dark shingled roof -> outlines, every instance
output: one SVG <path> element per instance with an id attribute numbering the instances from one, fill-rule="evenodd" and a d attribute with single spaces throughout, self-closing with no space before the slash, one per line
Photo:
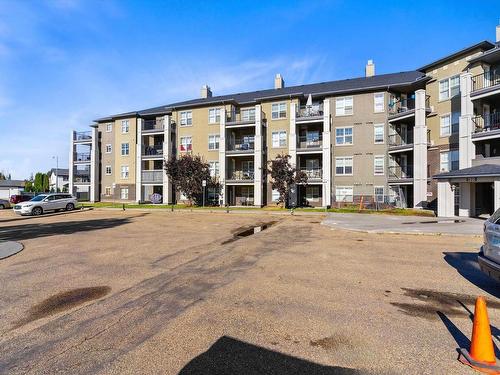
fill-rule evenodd
<path id="1" fill-rule="evenodd" d="M 58 167 L 57 172 L 58 176 L 69 176 L 69 169 L 59 168 Z M 49 175 L 57 173 L 56 172 L 56 168 L 52 168 L 48 173 Z"/>
<path id="2" fill-rule="evenodd" d="M 21 180 L 0 180 L 0 187 L 24 187 L 25 185 L 25 181 Z"/>
<path id="3" fill-rule="evenodd" d="M 225 103 L 246 104 L 255 104 L 268 99 L 277 99 L 281 97 L 304 97 L 310 94 L 314 96 L 331 95 L 355 92 L 375 90 L 406 86 L 422 82 L 427 79 L 423 73 L 418 71 L 409 71 L 405 72 L 377 75 L 370 77 L 363 77 L 319 83 L 287 87 L 280 89 L 271 89 L 217 96 L 209 98 L 202 98 L 168 104 L 161 106 L 133 112 L 128 112 L 99 119 L 95 122 L 112 120 L 113 118 L 138 115 L 143 116 L 168 113 L 177 108 L 201 106 L 205 105 Z"/>
<path id="4" fill-rule="evenodd" d="M 453 178 L 474 177 L 497 176 L 500 176 L 500 165 L 492 164 L 482 164 L 480 165 L 449 172 L 441 173 L 432 177 L 435 179 L 445 179 Z"/>

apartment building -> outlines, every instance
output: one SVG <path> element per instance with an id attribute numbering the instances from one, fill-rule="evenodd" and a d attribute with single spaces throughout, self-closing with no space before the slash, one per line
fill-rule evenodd
<path id="1" fill-rule="evenodd" d="M 357 202 L 361 199 L 403 207 L 436 208 L 441 216 L 476 215 L 487 205 L 480 200 L 490 196 L 489 211 L 498 206 L 494 190 L 496 176 L 485 181 L 484 171 L 495 172 L 496 142 L 498 95 L 498 44 L 484 41 L 446 56 L 414 71 L 377 75 L 372 60 L 365 66 L 365 77 L 297 86 L 286 87 L 282 76 L 276 75 L 273 89 L 214 96 L 208 86 L 202 86 L 200 98 L 143 110 L 115 115 L 96 120 L 89 138 L 81 139 L 80 133 L 72 133 L 72 190 L 76 193 L 88 191 L 89 200 L 148 202 L 154 193 L 159 194 L 165 203 L 182 200 L 184 196 L 175 193 L 163 169 L 163 159 L 190 153 L 202 156 L 223 187 L 220 196 L 208 191 L 212 201 L 231 206 L 244 205 L 261 206 L 273 204 L 278 198 L 266 173 L 268 162 L 280 154 L 290 154 L 292 164 L 307 174 L 309 182 L 293 189 L 290 204 L 302 206 L 327 206 Z M 480 166 L 483 176 L 472 182 L 465 169 Z M 80 179 L 83 172 L 90 178 Z M 88 150 L 79 151 L 85 144 Z"/>

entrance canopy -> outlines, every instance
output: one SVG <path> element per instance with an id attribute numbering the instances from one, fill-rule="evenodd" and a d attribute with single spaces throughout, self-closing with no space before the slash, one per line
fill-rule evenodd
<path id="1" fill-rule="evenodd" d="M 461 182 L 487 182 L 496 180 L 500 178 L 500 165 L 492 164 L 483 164 L 467 168 L 438 174 L 432 177 L 438 181 Z"/>

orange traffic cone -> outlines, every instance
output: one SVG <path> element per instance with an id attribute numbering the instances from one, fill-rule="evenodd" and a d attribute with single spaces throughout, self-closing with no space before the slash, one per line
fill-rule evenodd
<path id="1" fill-rule="evenodd" d="M 481 372 L 491 374 L 500 374 L 500 367 L 496 366 L 496 360 L 488 315 L 487 312 L 485 297 L 481 296 L 476 299 L 473 324 L 472 336 L 470 348 L 470 353 L 465 349 L 461 348 L 460 353 L 459 360 L 463 363 Z"/>

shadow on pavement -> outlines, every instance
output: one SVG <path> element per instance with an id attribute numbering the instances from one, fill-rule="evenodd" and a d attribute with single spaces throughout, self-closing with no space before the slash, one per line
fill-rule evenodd
<path id="1" fill-rule="evenodd" d="M 27 216 L 29 215 L 24 216 L 18 215 L 12 212 L 13 218 L 8 219 L 4 219 L 0 218 L 0 224 L 6 223 L 7 222 L 11 222 L 27 220 L 34 219 L 39 219 L 47 217 L 55 216 L 68 215 L 76 213 L 81 213 L 83 212 L 93 210 L 91 209 L 86 209 L 84 210 L 76 209 L 72 211 L 71 211 L 49 212 L 39 216 Z"/>
<path id="2" fill-rule="evenodd" d="M 288 374 L 349 375 L 359 375 L 368 373 L 353 369 L 333 366 L 327 366 L 318 364 L 270 350 L 234 339 L 234 338 L 223 336 L 216 341 L 208 350 L 191 360 L 178 374 L 183 375 L 203 374 L 207 375 L 224 374 L 239 374 L 243 375 L 258 374 Z"/>
<path id="3" fill-rule="evenodd" d="M 96 230 L 111 228 L 130 223 L 132 218 L 142 217 L 148 214 L 144 213 L 142 214 L 124 218 L 116 218 L 100 219 L 76 221 L 67 221 L 51 223 L 39 223 L 15 225 L 0 227 L 0 240 L 22 241 L 22 240 L 66 234 L 66 235 L 81 232 L 86 232 Z"/>
<path id="4" fill-rule="evenodd" d="M 461 252 L 444 252 L 444 260 L 450 265 L 456 269 L 459 274 L 472 283 L 486 292 L 500 299 L 500 284 L 486 275 L 480 270 L 477 260 L 477 253 Z"/>

